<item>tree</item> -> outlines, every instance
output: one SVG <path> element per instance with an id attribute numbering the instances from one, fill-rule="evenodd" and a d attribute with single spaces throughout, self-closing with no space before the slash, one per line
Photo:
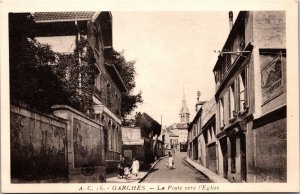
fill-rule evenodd
<path id="1" fill-rule="evenodd" d="M 89 45 L 87 39 L 83 37 L 80 37 L 80 40 L 76 40 L 76 46 L 74 52 L 70 54 L 57 54 L 57 65 L 53 66 L 53 70 L 62 82 L 64 90 L 69 96 L 65 103 L 82 112 L 93 119 L 94 113 L 93 104 L 93 100 L 95 76 L 95 69 L 94 64 L 96 61 L 92 49 Z"/>
<path id="2" fill-rule="evenodd" d="M 51 106 L 55 104 L 66 104 L 84 113 L 88 116 L 93 117 L 93 102 L 92 98 L 94 90 L 95 72 L 94 66 L 95 60 L 92 49 L 89 45 L 87 39 L 83 37 L 76 41 L 76 48 L 72 54 L 61 54 L 53 52 L 49 45 L 41 44 L 34 41 L 35 33 L 35 23 L 30 13 L 22 13 L 18 14 L 14 13 L 9 15 L 10 61 L 10 78 L 11 100 L 23 102 L 34 108 L 44 111 L 51 112 Z M 108 62 L 114 64 L 124 82 L 128 92 L 122 93 L 121 116 L 124 117 L 137 107 L 137 103 L 142 103 L 141 91 L 137 95 L 132 94 L 135 86 L 135 73 L 134 61 L 126 61 L 123 52 L 118 52 L 114 50 L 105 50 L 105 57 Z"/>
<path id="3" fill-rule="evenodd" d="M 147 139 L 152 132 L 153 137 L 155 135 L 160 135 L 161 131 L 161 126 L 159 123 L 146 113 L 142 113 L 138 112 L 135 117 L 136 122 L 136 126 L 140 127 L 141 129 L 141 136 Z"/>
<path id="4" fill-rule="evenodd" d="M 122 100 L 121 111 L 122 117 L 126 117 L 129 113 L 136 108 L 138 103 L 142 103 L 143 102 L 141 93 L 140 91 L 137 95 L 132 94 L 135 87 L 135 74 L 136 76 L 135 67 L 135 61 L 126 61 L 125 57 L 124 56 L 124 51 L 120 52 L 119 52 L 113 49 L 112 49 L 105 51 L 105 56 L 106 62 L 113 64 L 115 66 L 124 82 L 126 87 L 128 91 L 127 93 L 122 93 Z"/>
<path id="5" fill-rule="evenodd" d="M 30 13 L 22 13 L 18 14 L 14 13 L 9 15 L 9 35 L 10 83 L 10 96 L 12 102 L 25 104 L 34 109 L 51 113 L 52 111 L 51 107 L 56 104 L 66 104 L 84 113 L 88 116 L 93 117 L 93 100 L 92 100 L 95 75 L 95 70 L 93 65 L 95 61 L 92 50 L 89 46 L 86 38 L 81 37 L 81 39 L 76 41 L 76 47 L 74 52 L 70 54 L 61 54 L 53 52 L 49 45 L 39 43 L 34 41 L 35 33 L 35 24 Z"/>
<path id="6" fill-rule="evenodd" d="M 21 13 L 19 14 L 9 14 L 9 48 L 10 70 L 10 97 L 12 102 L 22 103 L 28 105 L 33 108 L 44 111 L 49 112 L 51 111 L 51 105 L 65 101 L 68 95 L 61 90 L 63 90 L 61 82 L 58 77 L 53 74 L 51 69 L 47 64 L 55 62 L 55 53 L 51 50 L 49 45 L 45 45 L 37 43 L 32 40 L 34 36 L 34 22 L 30 13 Z"/>

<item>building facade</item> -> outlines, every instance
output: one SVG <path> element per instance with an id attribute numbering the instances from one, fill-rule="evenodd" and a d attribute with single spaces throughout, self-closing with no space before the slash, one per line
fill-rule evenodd
<path id="1" fill-rule="evenodd" d="M 86 38 L 91 49 L 92 48 L 94 56 L 96 60 L 94 64 L 96 71 L 93 100 L 95 116 L 95 120 L 104 126 L 104 136 L 105 158 L 107 166 L 110 167 L 116 165 L 119 161 L 122 150 L 121 137 L 121 93 L 126 91 L 126 87 L 114 65 L 106 63 L 105 53 L 111 49 L 112 49 L 112 16 L 110 12 L 34 12 L 34 18 L 37 25 L 37 35 L 36 40 L 41 43 L 45 43 L 50 45 L 53 51 L 61 53 L 69 53 L 74 52 L 76 41 Z"/>
<path id="2" fill-rule="evenodd" d="M 287 182 L 287 142 L 286 135 L 287 131 L 286 116 L 286 39 L 285 12 L 277 11 L 261 11 L 247 12 L 241 11 L 238 15 L 221 52 L 213 71 L 215 76 L 216 86 L 215 98 L 217 103 L 216 126 L 216 132 L 218 152 L 218 173 L 232 182 Z M 232 22 L 232 11 L 229 15 L 230 24 Z"/>
<path id="3" fill-rule="evenodd" d="M 193 160 L 197 162 L 203 166 L 217 173 L 217 152 L 216 131 L 215 108 L 216 104 L 214 98 L 206 102 L 204 101 L 197 103 L 197 111 L 196 115 L 193 120 L 190 124 L 188 130 L 188 157 Z"/>
<path id="4" fill-rule="evenodd" d="M 179 114 L 180 118 L 180 122 L 179 123 L 175 123 L 172 125 L 168 127 L 163 130 L 163 134 L 165 137 L 165 149 L 167 153 L 168 151 L 169 150 L 182 151 L 186 151 L 187 149 L 188 130 L 189 118 L 190 114 L 187 105 L 185 97 L 185 93 L 183 91 L 182 103 Z"/>

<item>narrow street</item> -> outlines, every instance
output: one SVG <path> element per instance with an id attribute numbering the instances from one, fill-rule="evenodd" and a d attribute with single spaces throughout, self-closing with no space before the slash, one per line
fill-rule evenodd
<path id="1" fill-rule="evenodd" d="M 142 183 L 204 183 L 211 182 L 206 176 L 199 172 L 188 164 L 185 160 L 186 154 L 185 152 L 181 153 L 176 153 L 174 159 L 175 164 L 175 168 L 173 169 L 168 169 L 166 166 L 167 158 L 165 158 L 160 161 L 159 161 Z"/>

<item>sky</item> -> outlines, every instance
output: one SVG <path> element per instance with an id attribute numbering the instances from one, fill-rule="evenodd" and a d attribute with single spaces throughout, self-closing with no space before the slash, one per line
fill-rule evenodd
<path id="1" fill-rule="evenodd" d="M 124 50 L 125 59 L 136 61 L 135 65 L 136 71 L 136 87 L 134 93 L 141 91 L 144 102 L 134 111 L 146 113 L 159 122 L 167 126 L 179 122 L 179 112 L 182 102 L 183 90 L 185 93 L 186 99 L 190 114 L 190 122 L 195 115 L 195 104 L 197 101 L 197 91 L 201 92 L 200 100 L 205 101 L 214 97 L 215 89 L 214 75 L 212 70 L 217 60 L 218 54 L 213 50 L 221 50 L 229 34 L 229 25 L 228 12 L 205 12 L 177 11 L 167 12 L 158 11 L 154 12 L 112 12 L 113 20 L 113 43 L 114 49 L 120 51 Z M 234 12 L 234 21 L 238 13 Z"/>

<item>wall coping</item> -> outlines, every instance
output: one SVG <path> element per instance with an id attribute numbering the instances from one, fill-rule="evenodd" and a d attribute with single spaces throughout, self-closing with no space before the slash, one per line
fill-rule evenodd
<path id="1" fill-rule="evenodd" d="M 29 108 L 21 105 L 11 104 L 10 105 L 10 112 L 16 113 L 17 114 L 21 112 L 19 111 L 14 110 L 17 109 L 22 109 L 26 111 L 31 112 L 31 113 L 40 115 L 40 116 L 49 118 L 57 121 L 62 122 L 65 124 L 67 124 L 67 120 L 65 119 L 52 114 L 46 113 L 32 109 Z"/>
<path id="2" fill-rule="evenodd" d="M 67 105 L 53 105 L 51 108 L 54 110 L 52 111 L 62 110 L 66 110 L 76 114 L 93 123 L 103 127 L 104 126 L 100 123 L 88 117 L 79 111 Z"/>
<path id="3" fill-rule="evenodd" d="M 121 125 L 122 123 L 120 118 L 117 118 L 119 117 L 115 115 L 110 109 L 105 106 L 104 105 L 104 110 L 103 111 L 109 115 L 111 117 L 119 124 Z"/>

